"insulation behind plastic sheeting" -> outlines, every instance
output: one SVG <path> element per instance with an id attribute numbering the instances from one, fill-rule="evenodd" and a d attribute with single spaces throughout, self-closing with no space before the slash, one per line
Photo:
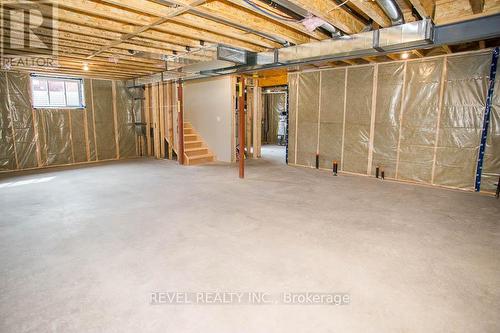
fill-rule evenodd
<path id="1" fill-rule="evenodd" d="M 320 158 L 319 163 L 320 168 L 331 168 L 334 160 L 340 163 L 342 151 L 342 141 L 343 127 L 344 107 L 345 85 L 345 69 L 337 69 L 333 70 L 326 70 L 321 72 L 321 105 L 319 142 L 319 154 Z"/>
<path id="2" fill-rule="evenodd" d="M 292 164 L 296 164 L 295 155 L 295 144 L 296 134 L 295 136 L 297 109 L 297 103 L 298 74 L 288 74 L 289 96 L 289 109 L 288 132 L 288 163 Z"/>
<path id="3" fill-rule="evenodd" d="M 297 164 L 305 166 L 315 166 L 316 153 L 317 149 L 318 123 L 319 101 L 319 82 L 320 72 L 310 72 L 308 73 L 301 73 L 299 76 L 298 116 L 297 141 Z"/>
<path id="4" fill-rule="evenodd" d="M 474 189 L 475 174 L 484 112 L 491 55 L 476 55 L 454 56 L 447 58 L 447 76 L 440 119 L 438 146 L 436 153 L 436 158 L 434 182 L 436 184 L 468 189 Z"/>
<path id="5" fill-rule="evenodd" d="M 18 166 L 21 169 L 38 167 L 36 152 L 36 148 L 35 133 L 33 123 L 33 116 L 30 98 L 30 78 L 28 74 L 22 73 L 11 72 L 7 74 L 7 82 L 10 105 L 10 111 L 12 116 L 14 131 L 14 138 L 17 155 Z"/>
<path id="6" fill-rule="evenodd" d="M 443 67 L 443 58 L 427 60 L 407 62 L 406 90 L 403 110 L 401 132 L 400 153 L 399 160 L 398 179 L 430 183 L 432 176 L 432 171 L 434 155 L 434 150 L 438 117 L 440 84 Z"/>
<path id="7" fill-rule="evenodd" d="M 75 163 L 83 162 L 87 161 L 87 154 L 85 136 L 85 120 L 85 109 L 71 109 L 67 111 L 70 116 L 71 124 L 71 133 L 72 143 L 73 159 Z"/>
<path id="8" fill-rule="evenodd" d="M 3 72 L 0 72 L 0 96 L 2 96 L 0 103 L 0 171 L 14 170 L 17 168 L 14 148 L 14 144 L 12 128 L 12 124 L 9 107 L 9 99 L 7 89 L 7 73 Z"/>
<path id="9" fill-rule="evenodd" d="M 367 174 L 368 156 L 368 152 L 370 133 L 372 101 L 374 68 L 373 66 L 366 67 L 348 68 L 347 82 L 346 109 L 344 144 L 344 150 L 343 171 L 363 174 Z"/>
<path id="10" fill-rule="evenodd" d="M 133 111 L 133 97 L 126 87 L 125 81 L 116 81 L 116 103 L 117 111 L 118 133 L 120 154 L 120 158 L 128 158 L 137 156 L 136 150 L 135 129 L 135 121 Z"/>
<path id="11" fill-rule="evenodd" d="M 98 160 L 114 159 L 117 158 L 117 149 L 115 141 L 114 122 L 113 110 L 112 81 L 100 80 L 92 80 L 93 91 L 95 126 L 96 137 L 97 157 Z"/>
<path id="12" fill-rule="evenodd" d="M 491 114 L 488 132 L 487 142 L 485 150 L 484 161 L 481 182 L 481 191 L 494 191 L 496 190 L 500 175 L 500 73 L 497 71 L 494 92 L 492 102 Z M 491 60 L 491 53 L 489 57 Z M 490 59 L 489 63 L 491 63 Z M 483 114 L 484 116 L 484 109 Z"/>
<path id="13" fill-rule="evenodd" d="M 70 127 L 69 114 L 69 110 L 49 109 L 37 109 L 37 115 L 39 127 L 39 132 L 41 151 L 42 165 L 45 166 L 68 164 L 73 163 L 72 157 Z"/>
<path id="14" fill-rule="evenodd" d="M 374 135 L 372 167 L 373 172 L 377 166 L 383 169 L 387 178 L 395 178 L 397 159 L 397 149 L 399 136 L 400 126 L 401 103 L 404 77 L 404 63 L 379 64 L 378 71 L 376 105 Z"/>
<path id="15" fill-rule="evenodd" d="M 96 159 L 95 139 L 94 132 L 94 116 L 92 102 L 91 83 L 91 79 L 84 79 L 84 92 L 85 96 L 86 112 L 85 112 L 87 119 L 86 124 L 87 122 L 88 141 L 89 153 L 90 161 L 95 161 Z"/>

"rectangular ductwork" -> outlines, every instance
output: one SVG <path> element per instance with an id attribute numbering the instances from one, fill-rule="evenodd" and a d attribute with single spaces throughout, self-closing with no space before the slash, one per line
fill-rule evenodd
<path id="1" fill-rule="evenodd" d="M 374 49 L 383 52 L 393 52 L 403 50 L 410 48 L 424 47 L 433 42 L 433 25 L 429 18 L 428 20 L 418 21 L 406 24 L 391 27 L 374 31 Z"/>
<path id="2" fill-rule="evenodd" d="M 332 39 L 315 42 L 284 48 L 278 50 L 278 62 L 284 64 L 289 64 L 307 61 L 311 61 L 334 60 L 344 58 L 350 58 L 370 55 L 372 56 L 379 52 L 392 52 L 405 49 L 419 47 L 424 47 L 432 43 L 433 31 L 433 23 L 429 20 L 424 20 L 378 30 L 345 36 L 338 39 Z"/>
<path id="3" fill-rule="evenodd" d="M 343 37 L 338 39 L 330 39 L 317 42 L 313 42 L 290 47 L 284 48 L 278 50 L 278 62 L 284 64 L 290 64 L 299 62 L 321 60 L 344 57 L 359 56 L 373 52 L 373 32 L 366 32 Z"/>

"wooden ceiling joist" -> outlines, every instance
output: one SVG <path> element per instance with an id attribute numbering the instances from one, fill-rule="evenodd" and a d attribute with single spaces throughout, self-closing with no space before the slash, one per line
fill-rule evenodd
<path id="1" fill-rule="evenodd" d="M 375 2 L 360 0 L 352 0 L 349 2 L 363 12 L 381 27 L 386 27 L 391 26 L 391 21 L 379 6 Z"/>
<path id="2" fill-rule="evenodd" d="M 273 36 L 277 39 L 281 39 L 296 44 L 306 43 L 314 40 L 311 37 L 300 32 L 292 29 L 283 24 L 279 24 L 272 22 L 264 16 L 257 15 L 250 11 L 240 7 L 236 7 L 227 2 L 219 1 L 211 1 L 197 7 L 196 12 L 222 20 L 234 25 L 244 26 L 254 31 L 259 31 L 266 35 Z M 171 2 L 182 4 L 187 2 L 185 0 L 172 0 Z"/>
<path id="3" fill-rule="evenodd" d="M 186 46 L 194 46 L 193 42 L 199 45 L 200 40 L 214 43 L 235 44 L 242 48 L 254 51 L 261 51 L 265 48 L 258 44 L 260 39 L 253 40 L 242 32 L 238 35 L 233 32 L 229 37 L 225 35 L 225 31 L 230 29 L 223 29 L 222 25 L 215 23 L 213 29 L 216 33 L 206 29 L 206 25 L 199 25 L 203 30 L 195 28 L 186 24 L 186 20 L 181 24 L 174 21 L 179 16 L 174 16 L 169 19 L 168 16 L 160 18 L 142 14 L 138 14 L 129 10 L 120 8 L 110 5 L 79 0 L 66 0 L 60 4 L 60 8 L 72 11 L 77 11 L 100 18 L 110 20 L 118 20 L 123 23 L 139 27 L 149 26 L 155 24 L 149 30 L 165 33 L 169 35 L 175 35 L 191 39 L 192 41 Z M 156 23 L 162 19 L 166 21 L 162 23 Z M 116 41 L 124 41 L 123 36 Z M 114 4 L 120 1 L 113 1 Z M 203 24 L 207 22 L 197 22 Z M 128 33 L 133 35 L 133 31 Z"/>
<path id="4" fill-rule="evenodd" d="M 157 19 L 150 23 L 139 27 L 134 27 L 131 32 L 124 35 L 119 39 L 111 42 L 104 46 L 98 51 L 88 57 L 90 58 L 112 47 L 132 38 L 157 26 L 168 21 L 171 18 L 179 15 L 189 10 L 185 7 L 176 9 L 169 13 L 168 17 L 164 17 Z M 192 2 L 189 4 L 196 6 L 204 2 L 206 0 L 196 0 Z"/>
<path id="5" fill-rule="evenodd" d="M 328 0 L 288 0 L 292 3 L 306 10 L 316 16 L 349 34 L 358 33 L 364 29 L 365 25 L 355 17 L 338 6 L 334 1 Z"/>
<path id="6" fill-rule="evenodd" d="M 279 47 L 280 45 L 268 39 L 241 29 L 236 28 L 198 16 L 193 15 L 190 11 L 176 17 L 171 18 L 170 21 L 189 27 L 197 29 L 203 28 L 202 29 L 210 32 L 215 33 L 238 40 L 253 44 L 258 47 L 271 48 Z M 144 4 L 144 0 L 103 0 L 104 2 L 118 6 L 126 9 L 149 14 L 158 17 L 163 17 L 166 15 L 165 6 L 154 2 L 149 2 L 146 7 Z"/>
<path id="7" fill-rule="evenodd" d="M 292 22 L 283 20 L 279 20 L 270 16 L 264 16 L 269 20 L 278 24 L 281 24 L 293 29 L 301 32 L 307 35 L 316 40 L 321 40 L 326 39 L 331 37 L 326 34 L 319 31 L 311 31 L 307 30 L 303 24 L 299 22 Z M 226 0 L 233 5 L 239 6 L 244 8 L 258 15 L 263 15 L 259 11 L 245 2 L 240 0 Z M 271 10 L 272 8 L 267 6 L 267 8 L 265 9 Z"/>

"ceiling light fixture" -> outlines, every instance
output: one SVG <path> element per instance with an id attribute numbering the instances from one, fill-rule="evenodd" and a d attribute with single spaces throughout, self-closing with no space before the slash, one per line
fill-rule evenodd
<path id="1" fill-rule="evenodd" d="M 401 54 L 401 59 L 408 59 L 409 57 L 409 53 L 406 52 Z"/>
<path id="2" fill-rule="evenodd" d="M 89 67 L 87 63 L 84 63 L 83 65 L 83 69 L 84 71 L 88 71 L 89 69 Z"/>

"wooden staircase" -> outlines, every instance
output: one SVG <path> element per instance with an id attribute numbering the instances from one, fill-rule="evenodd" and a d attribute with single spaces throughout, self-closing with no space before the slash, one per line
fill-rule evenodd
<path id="1" fill-rule="evenodd" d="M 214 161 L 214 157 L 213 153 L 209 150 L 207 146 L 201 137 L 197 133 L 190 122 L 184 122 L 184 151 L 185 165 L 194 165 L 206 163 Z"/>

